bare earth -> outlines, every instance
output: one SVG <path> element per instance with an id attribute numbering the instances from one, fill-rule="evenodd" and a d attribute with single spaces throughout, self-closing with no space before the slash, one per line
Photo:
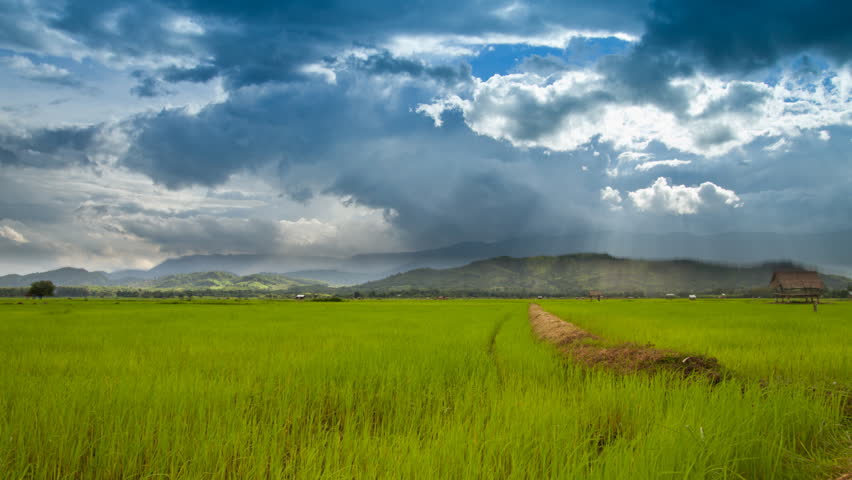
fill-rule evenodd
<path id="1" fill-rule="evenodd" d="M 580 328 L 546 311 L 537 304 L 529 304 L 529 320 L 534 334 L 541 340 L 553 344 L 562 354 L 590 367 L 597 367 L 624 374 L 642 371 L 650 372 L 667 371 L 674 371 L 686 376 L 694 375 L 703 376 L 715 383 L 722 379 L 721 367 L 715 358 L 686 354 L 671 350 L 654 348 L 652 344 L 644 345 L 625 343 L 614 345 L 607 345 L 603 339 Z"/>

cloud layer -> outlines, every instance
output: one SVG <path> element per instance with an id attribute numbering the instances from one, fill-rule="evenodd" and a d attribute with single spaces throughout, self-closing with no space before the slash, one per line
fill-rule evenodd
<path id="1" fill-rule="evenodd" d="M 456 242 L 587 231 L 838 230 L 852 229 L 849 145 L 852 138 L 852 7 L 836 2 L 637 2 L 633 1 L 472 3 L 436 1 L 414 7 L 393 2 L 248 2 L 56 2 L 0 0 L 5 14 L 0 25 L 0 113 L 0 257 L 6 270 L 71 263 L 113 268 L 146 266 L 174 254 L 248 252 L 344 254 L 437 247 Z"/>

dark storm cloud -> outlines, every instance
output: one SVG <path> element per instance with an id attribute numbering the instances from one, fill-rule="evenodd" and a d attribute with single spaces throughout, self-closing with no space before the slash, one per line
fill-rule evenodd
<path id="1" fill-rule="evenodd" d="M 31 49 L 45 48 L 50 39 L 40 40 L 40 23 L 90 49 L 108 52 L 118 60 L 170 57 L 199 61 L 197 66 L 186 66 L 187 62 L 158 68 L 157 76 L 167 82 L 188 81 L 205 82 L 216 76 L 222 76 L 230 88 L 280 81 L 304 80 L 300 68 L 355 44 L 378 45 L 397 34 L 476 35 L 488 33 L 536 34 L 556 26 L 579 29 L 608 30 L 639 33 L 642 15 L 647 11 L 646 2 L 622 0 L 570 2 L 531 2 L 510 15 L 500 15 L 499 9 L 510 5 L 490 2 L 462 2 L 443 0 L 412 5 L 395 1 L 351 2 L 347 1 L 315 2 L 197 2 L 177 1 L 111 2 L 95 0 L 36 5 L 28 3 L 9 5 L 9 29 L 0 29 L 0 41 L 11 47 Z M 452 66 L 442 70 L 432 70 L 433 75 L 451 77 L 458 74 Z M 418 69 L 413 65 L 398 65 L 391 68 Z M 15 24 L 32 24 L 33 28 L 17 28 Z M 191 29 L 186 22 L 195 22 Z M 183 27 L 174 23 L 183 21 Z"/>
<path id="2" fill-rule="evenodd" d="M 202 214 L 183 218 L 173 217 L 131 216 L 121 219 L 119 223 L 123 233 L 130 234 L 158 245 L 163 252 L 179 255 L 210 251 L 240 253 L 277 253 L 283 236 L 276 221 L 257 219 L 235 219 Z"/>
<path id="3" fill-rule="evenodd" d="M 641 26 L 641 17 L 647 10 L 647 1 L 618 0 L 559 2 L 550 0 L 523 3 L 523 9 L 511 15 L 495 15 L 495 9 L 511 6 L 513 2 L 502 3 L 478 0 L 463 2 L 452 0 L 438 0 L 413 4 L 391 0 L 377 0 L 355 3 L 345 0 L 331 0 L 320 3 L 308 1 L 205 1 L 195 0 L 188 2 L 175 2 L 171 3 L 198 13 L 238 19 L 248 23 L 269 22 L 282 25 L 309 26 L 323 31 L 369 33 L 376 37 L 384 32 L 399 33 L 453 33 L 476 34 L 485 32 L 504 31 L 511 27 L 524 32 L 537 31 L 548 25 L 564 25 L 568 27 L 596 29 L 615 29 L 621 31 L 636 32 Z"/>
<path id="4" fill-rule="evenodd" d="M 392 137 L 416 124 L 419 131 L 435 133 L 428 121 L 410 111 L 417 102 L 430 98 L 431 92 L 412 86 L 409 93 L 419 96 L 389 101 L 371 96 L 374 87 L 363 82 L 361 70 L 341 75 L 339 84 L 312 83 L 304 82 L 262 90 L 245 89 L 235 92 L 223 103 L 211 104 L 195 114 L 182 109 L 164 110 L 158 113 L 139 115 L 124 124 L 134 137 L 131 148 L 121 161 L 124 166 L 146 174 L 156 181 L 173 188 L 191 185 L 213 186 L 223 183 L 233 174 L 240 171 L 252 171 L 268 165 L 277 165 L 282 176 L 289 175 L 288 165 L 317 163 L 329 159 L 333 147 L 341 148 L 339 161 L 367 154 L 357 149 L 364 144 Z M 310 198 L 309 191 L 301 188 L 287 189 L 288 194 L 302 200 Z M 431 79 L 426 68 L 421 65 L 422 80 Z M 284 184 L 299 183 L 296 179 L 288 179 Z"/>
<path id="5" fill-rule="evenodd" d="M 198 45 L 189 38 L 185 38 L 168 28 L 168 20 L 174 15 L 172 10 L 165 5 L 154 1 L 124 2 L 116 2 L 100 0 L 65 2 L 61 4 L 51 4 L 48 26 L 71 36 L 89 48 L 108 51 L 122 58 L 131 58 L 144 57 L 153 54 L 194 54 Z"/>
<path id="6" fill-rule="evenodd" d="M 212 65 L 202 65 L 191 68 L 186 68 L 170 67 L 160 70 L 164 80 L 168 82 L 180 82 L 184 81 L 198 83 L 205 83 L 216 77 L 218 71 L 216 67 Z"/>
<path id="7" fill-rule="evenodd" d="M 349 64 L 368 73 L 375 74 L 406 75 L 416 78 L 429 78 L 448 85 L 453 85 L 472 81 L 470 65 L 463 63 L 456 67 L 448 66 L 430 66 L 421 61 L 402 58 L 394 58 L 389 52 L 385 51 L 363 59 L 355 58 L 349 58 Z"/>
<path id="8" fill-rule="evenodd" d="M 735 135 L 732 129 L 725 125 L 720 124 L 712 127 L 706 131 L 699 134 L 696 139 L 696 144 L 701 147 L 704 148 L 725 143 L 735 139 Z"/>
<path id="9" fill-rule="evenodd" d="M 17 157 L 14 152 L 11 151 L 4 148 L 0 147 L 0 164 L 6 164 L 8 165 L 17 162 Z"/>
<path id="10" fill-rule="evenodd" d="M 604 58 L 598 67 L 600 71 L 606 75 L 609 89 L 617 91 L 624 100 L 630 103 L 643 104 L 650 103 L 676 113 L 682 113 L 688 108 L 689 96 L 683 88 L 670 85 L 669 80 L 673 78 L 690 76 L 693 72 L 693 68 L 675 56 L 669 54 L 663 55 L 649 55 L 639 47 L 624 55 L 615 55 Z"/>
<path id="11" fill-rule="evenodd" d="M 26 144 L 27 148 L 46 153 L 55 153 L 62 149 L 70 149 L 80 151 L 85 151 L 91 147 L 99 130 L 95 125 L 88 127 L 74 127 L 47 129 L 38 130 L 32 133 L 29 140 Z"/>
<path id="12" fill-rule="evenodd" d="M 514 139 L 522 141 L 534 141 L 555 132 L 560 128 L 562 119 L 567 116 L 574 115 L 594 115 L 597 108 L 612 102 L 616 99 L 608 92 L 600 90 L 581 96 L 576 96 L 568 94 L 546 103 L 539 101 L 531 91 L 518 92 L 513 98 L 512 104 L 501 112 L 510 119 L 504 131 Z M 484 111 L 483 116 L 488 116 L 490 112 Z"/>
<path id="13" fill-rule="evenodd" d="M 37 129 L 25 134 L 20 134 L 0 131 L 0 165 L 23 166 L 42 168 L 61 168 L 73 165 L 89 165 L 94 163 L 90 157 L 96 144 L 96 139 L 100 130 L 98 126 L 70 127 L 43 129 Z"/>
<path id="14" fill-rule="evenodd" d="M 743 83 L 735 83 L 728 87 L 727 94 L 723 97 L 710 103 L 705 109 L 700 116 L 703 117 L 711 117 L 726 113 L 754 113 L 759 111 L 759 107 L 770 97 L 770 93 L 765 90 L 762 90 L 752 85 Z"/>
<path id="15" fill-rule="evenodd" d="M 254 124 L 231 117 L 225 112 L 220 115 L 215 107 L 194 116 L 183 110 L 165 110 L 155 115 L 140 116 L 130 122 L 129 127 L 138 132 L 129 151 L 122 160 L 124 166 L 146 174 L 154 180 L 171 188 L 178 188 L 191 185 L 217 185 L 225 182 L 232 173 L 274 161 L 282 155 L 275 150 L 267 148 L 270 142 L 275 142 L 272 132 L 268 132 L 269 137 L 259 143 L 254 143 L 258 136 L 263 137 L 261 130 L 268 128 L 261 124 Z"/>
<path id="16" fill-rule="evenodd" d="M 554 55 L 539 55 L 535 54 L 524 58 L 516 68 L 517 71 L 534 73 L 542 76 L 546 76 L 569 69 L 569 65 L 561 58 Z"/>
<path id="17" fill-rule="evenodd" d="M 521 228 L 542 228 L 550 214 L 566 220 L 572 216 L 560 207 L 556 214 L 528 171 L 531 155 L 541 159 L 541 154 L 519 151 L 508 144 L 472 133 L 458 115 L 448 114 L 443 128 L 437 130 L 428 119 L 410 112 L 410 106 L 429 98 L 430 90 L 419 90 L 415 83 L 402 98 L 390 103 L 365 94 L 372 85 L 357 74 L 340 76 L 337 85 L 299 84 L 267 91 L 242 91 L 221 104 L 211 105 L 194 115 L 176 110 L 138 117 L 128 128 L 136 130 L 135 140 L 122 165 L 141 172 L 170 187 L 221 184 L 234 173 L 262 168 L 271 164 L 279 166 L 281 187 L 289 198 L 304 202 L 316 191 L 350 199 L 353 203 L 390 212 L 388 218 L 414 246 L 426 247 L 462 239 L 501 238 L 501 233 Z M 568 191 L 580 196 L 587 189 L 578 185 Z M 563 176 L 561 184 L 575 182 Z M 528 217 L 530 211 L 538 211 L 539 215 Z M 558 168 L 578 168 L 563 164 Z"/>
<path id="18" fill-rule="evenodd" d="M 315 151 L 320 150 L 333 137 L 338 141 L 343 141 L 360 127 L 368 127 L 364 122 L 342 117 L 354 107 L 334 86 L 318 85 L 296 85 L 260 94 L 250 91 L 235 93 L 227 102 L 209 105 L 196 114 L 180 109 L 169 110 L 137 116 L 126 124 L 126 128 L 134 132 L 134 142 L 122 161 L 124 166 L 146 174 L 154 180 L 171 188 L 193 185 L 213 186 L 224 183 L 234 172 L 253 170 L 266 165 L 311 161 Z"/>
<path id="19" fill-rule="evenodd" d="M 285 187 L 284 192 L 288 197 L 294 201 L 304 204 L 310 200 L 314 197 L 314 191 L 310 187 L 303 185 L 299 185 L 294 183 Z"/>
<path id="20" fill-rule="evenodd" d="M 173 94 L 174 92 L 166 87 L 163 82 L 155 77 L 151 76 L 140 70 L 136 70 L 132 74 L 133 77 L 137 79 L 137 84 L 129 90 L 132 94 L 141 98 L 151 98 L 160 96 Z"/>
<path id="21" fill-rule="evenodd" d="M 781 59 L 811 51 L 821 53 L 839 62 L 846 62 L 852 58 L 852 29 L 847 28 L 852 21 L 852 3 L 829 0 L 810 2 L 763 0 L 747 2 L 704 0 L 685 2 L 674 0 L 659 0 L 652 3 L 645 25 L 645 32 L 638 44 L 625 52 L 604 57 L 596 68 L 607 77 L 608 90 L 627 103 L 650 103 L 681 116 L 687 111 L 689 95 L 684 88 L 670 85 L 670 80 L 690 76 L 697 71 L 708 69 L 716 73 L 741 72 L 774 66 Z M 727 98 L 709 107 L 705 115 L 709 116 L 728 111 L 746 112 L 756 108 L 768 95 L 746 85 L 735 85 Z M 723 135 L 707 137 L 707 143 L 718 143 Z M 804 69 L 813 63 L 806 57 L 801 63 Z"/>
<path id="22" fill-rule="evenodd" d="M 839 62 L 845 62 L 852 58 L 852 3 L 838 0 L 820 0 L 805 2 L 794 0 L 761 0 L 745 2 L 730 0 L 700 0 L 684 2 L 677 0 L 658 0 L 653 3 L 653 12 L 646 23 L 646 32 L 642 40 L 643 46 L 652 52 L 671 52 L 692 58 L 716 72 L 746 71 L 773 66 L 781 58 L 811 50 L 817 51 Z"/>

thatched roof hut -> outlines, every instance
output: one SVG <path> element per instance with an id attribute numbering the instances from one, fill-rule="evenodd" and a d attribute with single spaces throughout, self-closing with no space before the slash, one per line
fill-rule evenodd
<path id="1" fill-rule="evenodd" d="M 602 291 L 596 290 L 589 290 L 588 292 L 588 296 L 590 300 L 596 299 L 599 301 L 602 299 L 603 295 Z"/>
<path id="2" fill-rule="evenodd" d="M 826 288 L 824 283 L 817 272 L 813 271 L 775 271 L 771 280 L 769 286 L 775 293 L 776 298 L 795 298 L 818 299 Z"/>

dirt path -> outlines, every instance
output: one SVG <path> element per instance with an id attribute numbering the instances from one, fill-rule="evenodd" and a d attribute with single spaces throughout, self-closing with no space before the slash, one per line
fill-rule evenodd
<path id="1" fill-rule="evenodd" d="M 589 367 L 598 367 L 624 374 L 640 371 L 652 372 L 665 370 L 679 372 L 685 376 L 694 375 L 704 376 L 715 383 L 722 379 L 722 369 L 715 358 L 680 353 L 675 351 L 655 348 L 651 345 L 640 345 L 629 343 L 610 345 L 604 343 L 603 339 L 579 328 L 546 311 L 536 304 L 529 304 L 529 321 L 533 331 L 539 339 L 555 345 L 560 352 Z"/>

